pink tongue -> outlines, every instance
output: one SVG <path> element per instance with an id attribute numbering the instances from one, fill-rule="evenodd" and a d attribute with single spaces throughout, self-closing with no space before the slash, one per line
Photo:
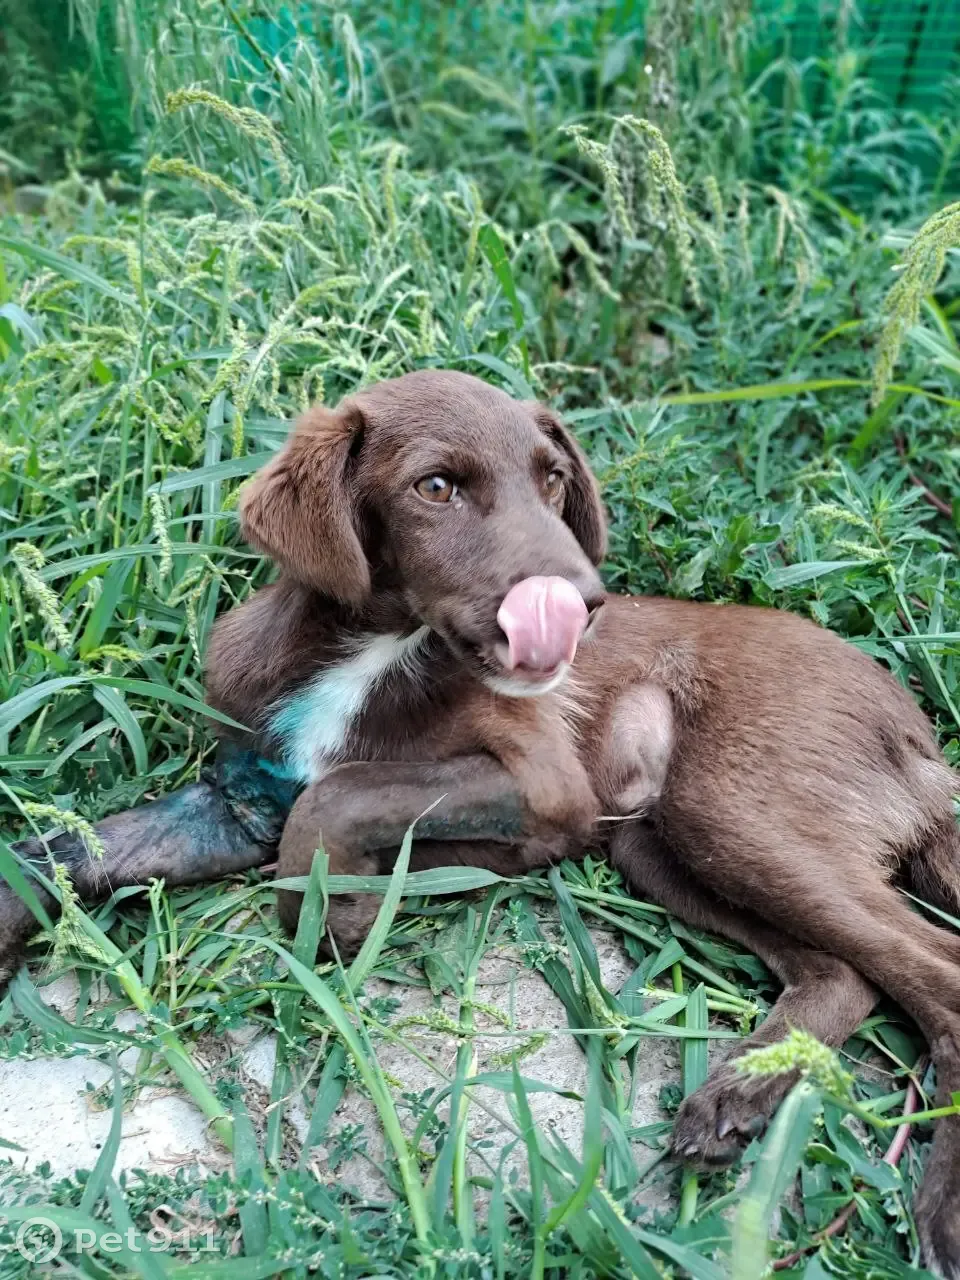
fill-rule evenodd
<path id="1" fill-rule="evenodd" d="M 562 663 L 571 663 L 588 621 L 588 610 L 578 590 L 568 580 L 558 577 L 534 576 L 521 581 L 512 587 L 504 599 L 497 614 L 497 621 L 507 638 L 508 646 L 502 658 L 507 669 L 523 667 L 536 672 L 549 672 Z"/>

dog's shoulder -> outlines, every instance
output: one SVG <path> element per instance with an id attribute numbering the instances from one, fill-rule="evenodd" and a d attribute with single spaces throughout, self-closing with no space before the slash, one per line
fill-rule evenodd
<path id="1" fill-rule="evenodd" d="M 337 647 L 338 632 L 336 623 L 325 615 L 313 593 L 283 578 L 255 592 L 247 601 L 221 616 L 213 627 L 207 653 L 205 680 L 209 704 L 254 729 L 260 729 L 268 710 L 290 690 L 307 679 Z"/>

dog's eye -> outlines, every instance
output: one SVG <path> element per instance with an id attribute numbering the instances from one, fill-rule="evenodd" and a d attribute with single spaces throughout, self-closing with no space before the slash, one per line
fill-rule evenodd
<path id="1" fill-rule="evenodd" d="M 554 502 L 558 502 L 562 496 L 564 491 L 564 479 L 562 474 L 558 471 L 551 471 L 547 476 L 544 482 L 544 492 L 549 501 Z"/>
<path id="2" fill-rule="evenodd" d="M 433 475 L 422 479 L 416 483 L 415 488 L 420 497 L 428 501 L 436 503 L 448 503 L 457 495 L 458 489 L 454 482 L 447 477 L 440 475 Z"/>

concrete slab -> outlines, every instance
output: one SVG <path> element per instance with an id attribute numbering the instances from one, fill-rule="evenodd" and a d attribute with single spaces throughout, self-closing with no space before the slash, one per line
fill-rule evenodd
<path id="1" fill-rule="evenodd" d="M 32 1170 L 46 1163 L 56 1177 L 68 1176 L 78 1169 L 93 1167 L 110 1130 L 112 1115 L 96 1094 L 111 1079 L 111 1067 L 84 1052 L 67 1057 L 37 1057 L 0 1060 L 0 1137 L 25 1149 L 23 1154 L 9 1153 L 13 1164 Z M 189 1098 L 174 1089 L 150 1087 L 141 1090 L 134 1104 L 124 1116 L 116 1169 L 168 1170 L 219 1155 L 220 1164 L 224 1156 L 209 1138 L 205 1119 Z M 39 990 L 45 1002 L 68 1018 L 75 1009 L 78 991 L 76 980 L 71 975 Z M 133 1072 L 139 1050 L 132 1047 L 119 1055 L 122 1069 Z M 137 1023 L 133 1014 L 124 1014 L 117 1020 L 121 1030 L 130 1030 Z"/>

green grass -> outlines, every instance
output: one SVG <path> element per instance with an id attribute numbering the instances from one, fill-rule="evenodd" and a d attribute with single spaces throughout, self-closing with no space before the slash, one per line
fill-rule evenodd
<path id="1" fill-rule="evenodd" d="M 885 663 L 923 702 L 953 763 L 960 761 L 960 598 L 957 575 L 960 361 L 956 264 L 924 296 L 878 409 L 869 399 L 891 270 L 919 225 L 942 205 L 957 140 L 948 123 L 880 110 L 849 50 L 823 65 L 757 64 L 763 38 L 718 2 L 659 4 L 643 44 L 632 5 L 365 4 L 301 15 L 273 8 L 183 3 L 118 7 L 116 52 L 132 89 L 138 145 L 124 176 L 138 198 L 118 205 L 87 164 L 53 187 L 44 217 L 0 217 L 0 805 L 7 836 L 50 825 L 49 805 L 89 821 L 194 779 L 213 749 L 213 722 L 202 714 L 202 655 L 213 619 L 267 579 L 269 571 L 237 538 L 236 494 L 308 403 L 411 368 L 452 364 L 558 406 L 589 448 L 613 521 L 606 580 L 616 589 L 775 605 L 811 615 Z M 506 883 L 474 872 L 436 873 L 389 886 L 370 945 L 352 969 L 309 968 L 327 894 L 346 889 L 317 863 L 297 941 L 278 933 L 272 882 L 257 875 L 200 889 L 121 891 L 107 904 L 37 937 L 30 967 L 0 1005 L 4 1056 L 140 1053 L 103 1092 L 114 1113 L 146 1084 L 175 1075 L 234 1149 L 231 1172 L 114 1177 L 114 1139 L 92 1172 L 61 1181 L 5 1171 L 0 1245 L 10 1246 L 20 1214 L 148 1230 L 150 1210 L 165 1202 L 194 1226 L 195 1255 L 97 1254 L 72 1275 L 575 1276 L 757 1276 L 771 1257 L 806 1248 L 852 1198 L 858 1207 L 842 1234 L 794 1266 L 791 1274 L 902 1277 L 919 1265 L 910 1205 L 930 1128 L 918 1125 L 896 1171 L 880 1161 L 893 1133 L 863 1119 L 899 1116 L 922 1041 L 896 1008 L 884 1002 L 844 1052 L 859 1081 L 855 1097 L 812 1080 L 790 1098 L 768 1138 L 744 1155 L 755 1175 L 684 1176 L 663 1159 L 672 1110 L 703 1077 L 712 1040 L 747 1033 L 777 994 L 761 964 L 633 899 L 601 861 Z M 585 1057 L 583 1149 L 572 1151 L 536 1122 L 535 1051 L 559 1051 L 572 1035 Z M 540 1028 L 487 999 L 489 966 L 507 957 L 553 989 L 569 1027 Z M 346 1088 L 364 1093 L 384 1124 L 383 1198 L 356 1199 L 341 1176 L 372 1138 L 337 1118 Z M 244 1083 L 237 1054 L 211 1052 L 229 1029 L 253 1024 L 280 1037 L 269 1097 Z M 663 1091 L 663 1121 L 637 1126 L 633 1111 L 645 1063 L 667 1043 L 680 1053 L 676 1083 Z M 426 1093 L 404 1095 L 383 1063 L 402 1045 L 425 1061 L 424 1030 L 447 1043 Z M 79 973 L 82 1011 L 66 1021 L 39 1001 L 37 988 L 68 969 Z M 632 969 L 616 993 L 603 986 L 596 941 L 613 943 Z M 298 1098 L 310 1121 L 302 1151 L 285 1119 Z M 134 1034 L 116 1030 L 115 1015 L 136 1007 L 144 1021 Z M 7 1251 L 2 1275 L 29 1276 L 31 1265 Z M 772 1203 L 781 1201 L 775 1239 L 765 1240 Z M 317 1177 L 316 1147 L 328 1151 L 329 1176 Z M 502 1138 L 485 1146 L 492 1111 Z"/>

